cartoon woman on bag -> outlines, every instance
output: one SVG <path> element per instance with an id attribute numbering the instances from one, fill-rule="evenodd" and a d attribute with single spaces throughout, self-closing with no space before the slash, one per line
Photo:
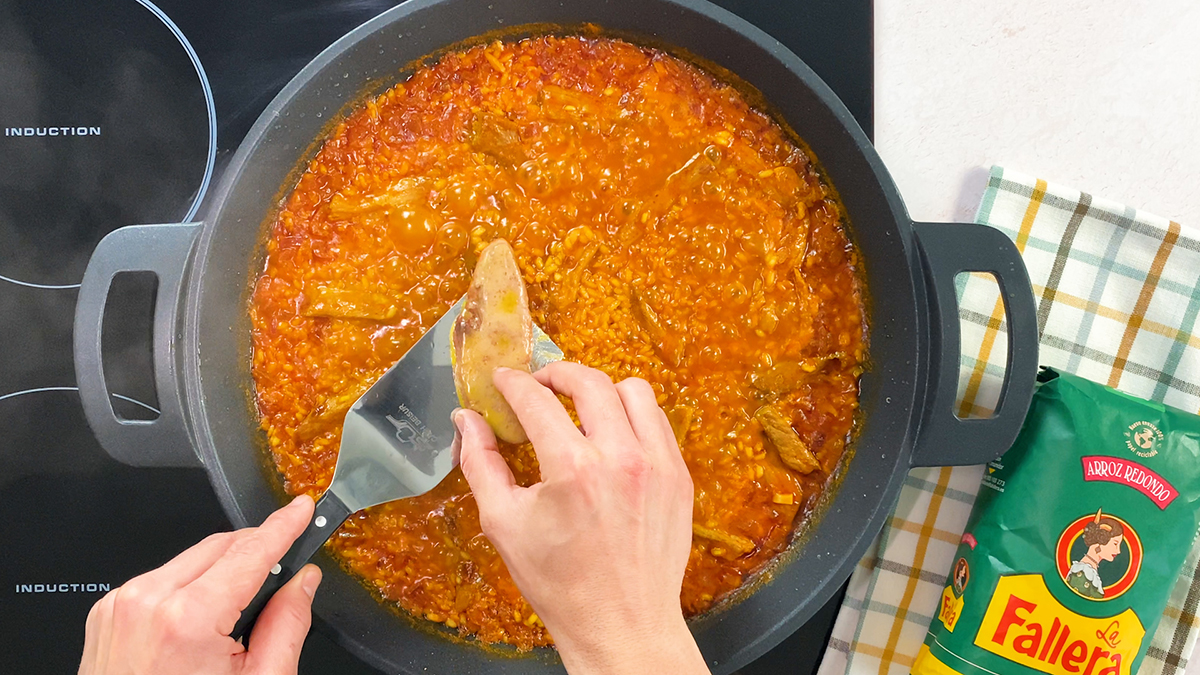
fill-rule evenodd
<path id="1" fill-rule="evenodd" d="M 1084 527 L 1081 536 L 1088 549 L 1079 560 L 1072 563 L 1066 578 L 1067 584 L 1083 596 L 1095 599 L 1104 599 L 1104 586 L 1101 580 L 1098 569 L 1101 562 L 1111 562 L 1120 554 L 1124 536 L 1124 526 L 1115 519 L 1101 515 L 1103 510 L 1098 510 L 1093 520 Z"/>

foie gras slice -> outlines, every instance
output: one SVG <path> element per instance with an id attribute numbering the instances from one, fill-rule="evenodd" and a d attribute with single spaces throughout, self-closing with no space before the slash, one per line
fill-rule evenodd
<path id="1" fill-rule="evenodd" d="M 529 310 L 527 292 L 511 247 L 507 241 L 498 239 L 490 243 L 480 255 L 471 284 L 466 294 L 462 312 L 455 322 L 452 338 L 452 360 L 456 387 L 461 406 L 478 412 L 487 421 L 499 439 L 513 443 L 526 442 L 527 436 L 515 413 L 493 383 L 492 378 L 496 368 L 503 367 L 530 372 L 533 323 Z"/>

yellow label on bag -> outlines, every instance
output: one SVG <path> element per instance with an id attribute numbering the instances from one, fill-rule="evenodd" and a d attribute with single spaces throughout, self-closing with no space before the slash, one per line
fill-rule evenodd
<path id="1" fill-rule="evenodd" d="M 1005 659 L 1050 675 L 1130 675 L 1130 669 L 1145 635 L 1145 629 L 1135 613 L 1130 608 L 1112 617 L 1092 618 L 1071 612 L 1051 595 L 1041 575 L 1001 576 L 974 641 L 975 645 Z"/>
<path id="2" fill-rule="evenodd" d="M 918 673 L 922 675 L 963 675 L 961 672 L 950 667 L 933 655 L 928 646 L 923 644 L 920 649 L 911 669 L 911 673 Z"/>
<path id="3" fill-rule="evenodd" d="M 944 590 L 942 594 L 938 618 L 949 632 L 953 632 L 958 619 L 962 612 L 964 604 L 962 597 L 956 596 L 954 592 L 953 586 L 947 586 Z"/>

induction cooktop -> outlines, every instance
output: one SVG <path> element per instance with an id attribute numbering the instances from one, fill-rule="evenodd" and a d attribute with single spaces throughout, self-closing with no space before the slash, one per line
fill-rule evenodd
<path id="1" fill-rule="evenodd" d="M 0 540 L 5 544 L 0 559 L 0 673 L 72 673 L 77 668 L 87 610 L 106 591 L 162 563 L 207 534 L 230 528 L 202 470 L 135 468 L 116 463 L 101 449 L 84 419 L 74 382 L 72 326 L 77 288 L 93 247 L 109 231 L 129 224 L 192 221 L 236 147 L 269 101 L 309 60 L 343 34 L 396 3 L 374 0 L 0 0 L 0 277 Z M 871 0 L 716 0 L 792 48 L 832 86 L 870 135 L 872 90 Z M 115 413 L 127 419 L 152 419 L 157 412 L 149 345 L 155 281 L 151 275 L 118 276 L 105 313 L 104 366 Z M 743 675 L 814 672 L 841 598 L 836 598 L 808 624 L 766 656 L 742 670 Z M 305 646 L 300 673 L 370 674 L 374 672 L 315 629 Z"/>

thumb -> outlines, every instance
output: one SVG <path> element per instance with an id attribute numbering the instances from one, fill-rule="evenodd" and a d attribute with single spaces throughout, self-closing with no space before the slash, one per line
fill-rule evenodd
<path id="1" fill-rule="evenodd" d="M 301 649 L 311 625 L 311 602 L 322 576 L 320 569 L 309 563 L 275 594 L 265 607 L 251 634 L 247 656 L 249 672 L 261 675 L 294 675 L 297 671 Z"/>
<path id="2" fill-rule="evenodd" d="M 460 437 L 460 467 L 476 498 L 480 511 L 484 512 L 500 508 L 507 500 L 515 484 L 514 476 L 498 450 L 497 441 L 491 428 L 479 414 L 471 410 L 459 409 L 452 416 Z"/>

